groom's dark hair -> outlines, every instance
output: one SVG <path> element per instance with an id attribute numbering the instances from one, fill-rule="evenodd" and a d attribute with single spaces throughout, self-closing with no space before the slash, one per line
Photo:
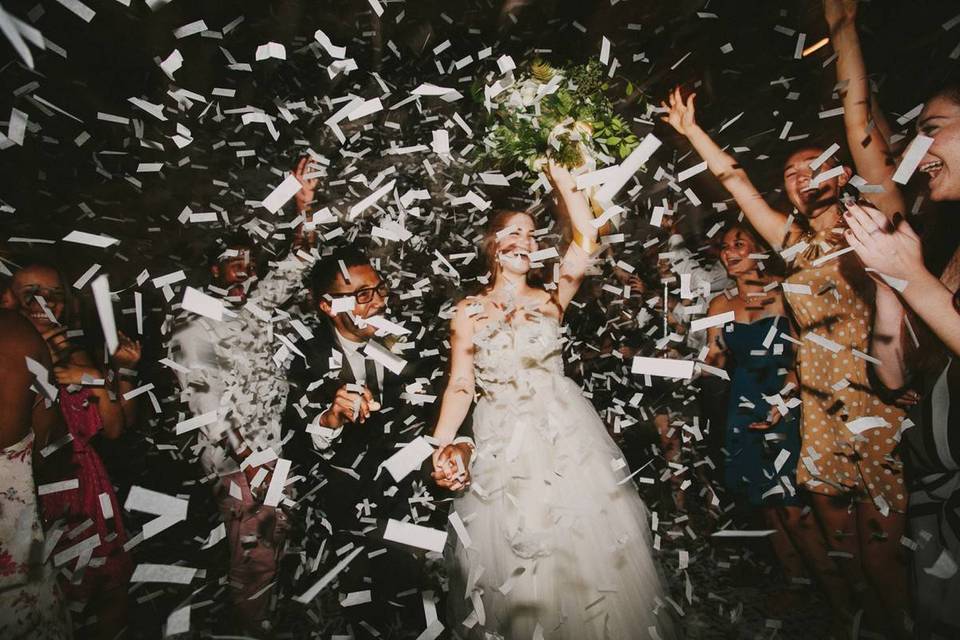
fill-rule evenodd
<path id="1" fill-rule="evenodd" d="M 341 260 L 346 268 L 371 264 L 367 254 L 352 246 L 345 246 L 336 249 L 331 253 L 318 260 L 311 270 L 308 276 L 308 286 L 312 295 L 317 299 L 329 291 L 340 272 Z"/>

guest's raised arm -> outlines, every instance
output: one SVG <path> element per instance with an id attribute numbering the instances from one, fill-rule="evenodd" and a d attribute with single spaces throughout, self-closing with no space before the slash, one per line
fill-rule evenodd
<path id="1" fill-rule="evenodd" d="M 801 232 L 800 227 L 794 223 L 787 227 L 787 216 L 771 207 L 764 199 L 745 172 L 733 157 L 722 149 L 696 122 L 695 105 L 696 94 L 691 94 L 684 102 L 679 87 L 669 95 L 669 105 L 661 101 L 661 106 L 668 108 L 668 114 L 661 119 L 670 124 L 676 131 L 685 136 L 713 173 L 735 200 L 751 224 L 769 245 L 778 248 L 790 244 Z"/>
<path id="2" fill-rule="evenodd" d="M 884 191 L 870 194 L 870 199 L 888 217 L 904 210 L 903 196 L 898 186 L 892 179 L 896 167 L 882 129 L 872 115 L 871 97 L 867 72 L 856 27 L 857 0 L 824 0 L 824 14 L 829 28 L 834 49 L 837 54 L 836 70 L 844 112 L 844 122 L 847 142 L 857 173 L 870 184 L 881 186 Z"/>

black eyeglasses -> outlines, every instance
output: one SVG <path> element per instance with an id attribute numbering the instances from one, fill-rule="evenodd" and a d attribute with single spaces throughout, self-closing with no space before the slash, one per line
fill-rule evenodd
<path id="1" fill-rule="evenodd" d="M 22 288 L 18 294 L 23 304 L 30 304 L 36 297 L 42 297 L 46 302 L 57 303 L 65 301 L 65 292 L 62 288 L 51 289 L 34 285 L 29 285 Z"/>
<path id="2" fill-rule="evenodd" d="M 344 297 L 353 296 L 358 304 L 366 304 L 372 301 L 375 292 L 381 299 L 386 299 L 390 292 L 388 285 L 382 281 L 375 286 L 363 288 L 350 292 L 333 292 L 329 293 L 330 296 L 339 298 Z"/>

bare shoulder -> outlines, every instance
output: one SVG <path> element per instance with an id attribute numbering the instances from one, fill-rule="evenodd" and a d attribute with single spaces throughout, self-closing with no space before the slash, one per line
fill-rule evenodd
<path id="1" fill-rule="evenodd" d="M 46 346 L 44 340 L 29 321 L 14 311 L 0 310 L 0 351 L 9 357 L 28 356 L 36 358 L 40 355 L 46 353 Z"/>
<path id="2" fill-rule="evenodd" d="M 714 315 L 734 310 L 731 300 L 722 292 L 712 298 L 709 303 L 707 311 L 708 315 Z"/>
<path id="3" fill-rule="evenodd" d="M 487 307 L 485 296 L 468 296 L 455 304 L 453 316 L 451 322 L 452 327 L 461 331 L 468 329 L 472 331 L 475 329 L 479 318 L 487 316 Z"/>

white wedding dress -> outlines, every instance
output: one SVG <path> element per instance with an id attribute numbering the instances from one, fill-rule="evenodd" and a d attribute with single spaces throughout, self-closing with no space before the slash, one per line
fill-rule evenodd
<path id="1" fill-rule="evenodd" d="M 446 623 L 458 638 L 523 640 L 534 639 L 561 640 L 675 638 L 663 594 L 662 581 L 651 551 L 648 511 L 632 483 L 622 455 L 595 410 L 574 381 L 563 375 L 560 323 L 552 317 L 542 316 L 513 326 L 506 322 L 485 324 L 475 337 L 475 377 L 482 394 L 472 417 L 476 447 L 470 490 L 454 500 L 445 559 L 450 577 Z"/>

